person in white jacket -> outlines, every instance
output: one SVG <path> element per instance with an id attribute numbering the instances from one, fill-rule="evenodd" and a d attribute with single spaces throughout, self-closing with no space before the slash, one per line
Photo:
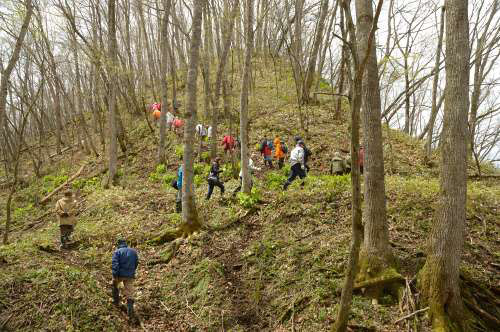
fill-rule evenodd
<path id="1" fill-rule="evenodd" d="M 288 179 L 283 186 L 283 190 L 286 190 L 288 187 L 295 179 L 298 175 L 303 180 L 306 176 L 305 166 L 304 153 L 304 142 L 301 140 L 299 140 L 295 148 L 291 152 L 290 159 L 289 159 L 291 167 L 291 171 L 290 175 Z M 304 180 L 301 185 L 303 188 L 304 184 Z"/>
<path id="2" fill-rule="evenodd" d="M 260 171 L 261 169 L 255 166 L 253 161 L 252 158 L 256 155 L 252 155 L 252 157 L 249 157 L 248 170 L 249 168 L 250 176 L 256 171 Z M 239 186 L 234 190 L 233 195 L 233 196 L 237 194 L 237 192 L 241 191 L 242 186 L 242 182 L 243 172 L 241 168 L 239 175 L 239 181 L 240 179 Z M 253 184 L 252 178 L 250 178 L 251 180 L 251 188 Z"/>

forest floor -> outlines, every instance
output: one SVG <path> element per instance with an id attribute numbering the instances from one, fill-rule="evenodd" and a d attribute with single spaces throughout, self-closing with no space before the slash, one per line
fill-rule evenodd
<path id="1" fill-rule="evenodd" d="M 128 133 L 133 144 L 128 159 L 120 159 L 119 185 L 104 191 L 101 184 L 106 161 L 70 152 L 54 162 L 43 178 L 30 180 L 15 196 L 13 230 L 9 246 L 0 246 L 0 331 L 62 330 L 73 331 L 327 331 L 331 328 L 340 299 L 339 295 L 351 237 L 350 180 L 349 176 L 328 176 L 329 162 L 335 149 L 349 149 L 347 114 L 335 121 L 329 100 L 306 108 L 309 133 L 305 136 L 296 122 L 283 120 L 297 117 L 290 85 L 281 78 L 279 98 L 275 100 L 274 77 L 264 78 L 256 72 L 258 78 L 251 103 L 251 146 L 257 145 L 264 135 L 281 134 L 292 148 L 293 135 L 302 133 L 313 152 L 310 173 L 302 190 L 297 180 L 285 193 L 281 189 L 288 169 L 257 171 L 254 192 L 250 197 L 232 197 L 231 193 L 238 184 L 228 164 L 224 167 L 225 195 L 221 198 L 217 188 L 210 201 L 205 201 L 207 164 L 198 162 L 195 166 L 196 201 L 203 224 L 203 230 L 182 244 L 173 259 L 167 263 L 170 245 L 149 245 L 146 241 L 180 224 L 180 215 L 174 212 L 176 191 L 168 186 L 176 174 L 182 145 L 172 132 L 168 136 L 168 163 L 164 166 L 156 166 L 156 136 L 143 121 L 138 121 Z M 425 261 L 425 248 L 439 196 L 438 170 L 425 165 L 421 143 L 397 131 L 384 128 L 387 209 L 391 245 L 398 259 L 400 272 L 407 280 L 412 297 L 419 305 L 415 281 L 418 271 Z M 466 296 L 471 312 L 491 316 L 489 321 L 476 321 L 474 331 L 494 331 L 500 318 L 500 223 L 499 219 L 500 185 L 496 179 L 468 181 L 467 226 L 462 266 Z M 397 319 L 415 311 L 410 304 L 390 302 L 375 304 L 368 298 L 356 293 L 348 325 L 352 331 L 377 331 L 430 330 L 424 313 L 396 324 Z M 117 237 L 123 237 L 139 252 L 140 260 L 136 282 L 136 309 L 141 321 L 140 327 L 129 325 L 125 313 L 113 306 L 111 300 L 111 257 Z M 56 197 L 46 206 L 35 205 L 35 201 L 62 183 L 85 164 L 84 172 L 71 184 L 78 193 L 78 218 L 72 250 L 58 250 L 59 229 L 51 209 Z M 4 205 L 7 193 L 0 190 L 0 204 Z"/>

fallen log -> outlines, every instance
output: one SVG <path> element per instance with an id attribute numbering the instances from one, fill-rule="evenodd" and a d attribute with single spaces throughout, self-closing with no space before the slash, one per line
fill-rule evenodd
<path id="1" fill-rule="evenodd" d="M 79 170 L 66 181 L 50 193 L 46 196 L 40 201 L 40 204 L 44 204 L 45 203 L 53 196 L 69 184 L 77 178 L 83 171 L 86 165 L 87 164 L 85 164 L 81 166 Z"/>
<path id="2" fill-rule="evenodd" d="M 379 287 L 382 286 L 389 284 L 399 283 L 403 284 L 405 281 L 404 277 L 398 274 L 392 274 L 388 276 L 383 276 L 363 281 L 355 284 L 353 288 L 354 291 L 359 290 L 365 288 Z"/>

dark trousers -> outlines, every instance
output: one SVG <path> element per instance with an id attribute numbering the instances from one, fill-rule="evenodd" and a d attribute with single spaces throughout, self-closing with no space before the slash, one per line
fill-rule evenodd
<path id="1" fill-rule="evenodd" d="M 295 180 L 297 176 L 301 179 L 304 179 L 306 176 L 306 174 L 304 170 L 302 169 L 301 164 L 297 163 L 298 164 L 294 164 L 291 168 L 291 172 L 289 177 L 285 184 L 283 189 L 286 190 L 289 185 Z M 302 187 L 304 184 L 304 182 L 302 182 Z"/>
<path id="2" fill-rule="evenodd" d="M 284 165 L 284 158 L 279 158 L 278 161 L 278 168 L 281 169 L 282 169 L 282 168 Z"/>
<path id="3" fill-rule="evenodd" d="M 223 183 L 219 180 L 210 180 L 208 181 L 209 187 L 208 192 L 206 198 L 206 200 L 209 200 L 213 192 L 215 186 L 219 187 L 221 192 L 221 195 L 224 194 L 224 187 Z"/>
<path id="4" fill-rule="evenodd" d="M 61 245 L 66 245 L 74 229 L 74 226 L 72 225 L 60 225 L 60 231 Z"/>

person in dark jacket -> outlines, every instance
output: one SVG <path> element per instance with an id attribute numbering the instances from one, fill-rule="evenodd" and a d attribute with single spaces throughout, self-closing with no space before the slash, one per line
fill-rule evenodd
<path id="1" fill-rule="evenodd" d="M 133 308 L 134 304 L 134 283 L 135 275 L 138 264 L 138 255 L 135 249 L 129 248 L 125 240 L 120 239 L 116 250 L 114 252 L 112 258 L 112 265 L 113 287 L 112 291 L 113 297 L 113 303 L 118 306 L 120 301 L 118 285 L 123 282 L 124 290 L 124 294 L 127 299 L 127 312 L 130 319 L 134 318 L 134 312 Z"/>
<path id="2" fill-rule="evenodd" d="M 207 180 L 209 185 L 208 194 L 207 192 L 206 200 L 209 200 L 213 192 L 213 190 L 215 186 L 219 187 L 221 192 L 221 197 L 224 193 L 225 188 L 223 184 L 220 180 L 220 176 L 218 175 L 223 171 L 221 170 L 220 169 L 220 160 L 221 160 L 218 156 L 214 161 L 211 166 L 211 169 Z"/>

